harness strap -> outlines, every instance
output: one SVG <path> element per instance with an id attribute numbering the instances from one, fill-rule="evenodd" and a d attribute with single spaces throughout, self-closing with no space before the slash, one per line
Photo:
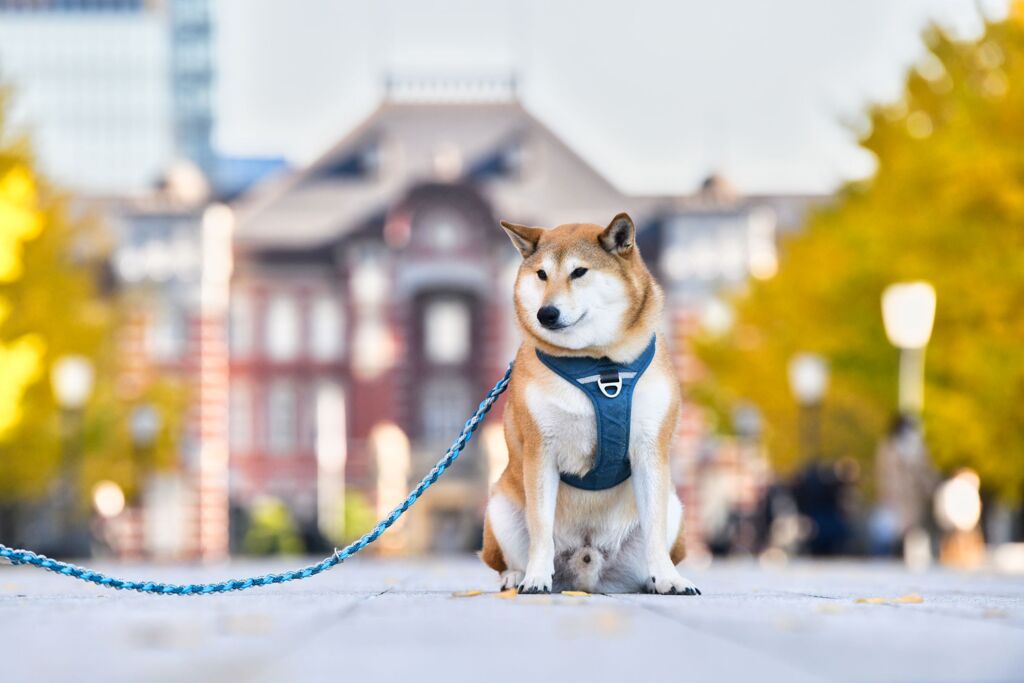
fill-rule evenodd
<path id="1" fill-rule="evenodd" d="M 644 351 L 631 363 L 619 364 L 605 357 L 556 356 L 536 350 L 537 357 L 547 367 L 584 393 L 593 405 L 596 423 L 596 442 L 593 466 L 583 475 L 560 472 L 560 479 L 568 485 L 587 490 L 604 490 L 618 485 L 630 477 L 629 446 L 631 411 L 633 390 L 655 355 L 655 339 L 653 336 Z"/>

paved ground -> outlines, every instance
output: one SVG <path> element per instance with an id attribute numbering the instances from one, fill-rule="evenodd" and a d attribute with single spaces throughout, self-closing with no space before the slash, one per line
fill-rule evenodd
<path id="1" fill-rule="evenodd" d="M 767 571 L 752 564 L 728 562 L 684 572 L 702 588 L 704 597 L 610 596 L 495 596 L 493 575 L 474 560 L 460 558 L 410 563 L 356 559 L 320 577 L 288 585 L 204 598 L 150 597 L 104 590 L 33 569 L 0 566 L 0 679 L 17 681 L 266 680 L 423 680 L 488 682 L 557 680 L 630 683 L 665 681 L 1019 681 L 1024 680 L 1024 578 L 939 572 L 911 576 L 895 565 L 804 563 Z M 205 567 L 117 567 L 125 577 L 193 581 L 276 571 L 296 562 Z M 917 593 L 922 602 L 858 603 L 857 598 L 895 598 Z M 459 597 L 452 594 L 475 589 L 484 593 Z"/>

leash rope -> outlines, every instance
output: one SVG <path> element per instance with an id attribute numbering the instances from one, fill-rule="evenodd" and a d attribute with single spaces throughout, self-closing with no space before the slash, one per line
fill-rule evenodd
<path id="1" fill-rule="evenodd" d="M 333 568 L 374 542 L 406 512 L 440 477 L 458 457 L 499 396 L 507 388 L 512 369 L 511 363 L 504 375 L 490 391 L 464 426 L 459 436 L 441 459 L 410 493 L 404 501 L 396 507 L 370 531 L 344 548 L 313 565 L 287 572 L 213 583 L 179 584 L 145 581 L 129 581 L 54 559 L 23 549 L 12 549 L 0 543 L 0 557 L 8 559 L 15 565 L 28 565 L 105 587 L 161 595 L 205 595 L 235 591 L 304 579 L 311 577 Z"/>

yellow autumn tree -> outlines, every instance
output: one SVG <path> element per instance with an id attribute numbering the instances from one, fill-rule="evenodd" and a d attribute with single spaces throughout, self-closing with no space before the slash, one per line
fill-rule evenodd
<path id="1" fill-rule="evenodd" d="M 798 458 L 797 408 L 787 389 L 786 364 L 794 352 L 811 351 L 825 355 L 831 367 L 831 382 L 822 411 L 825 456 L 854 455 L 870 466 L 876 443 L 896 409 L 897 352 L 886 341 L 880 314 L 880 294 L 890 282 L 921 279 L 934 283 L 939 299 L 933 338 L 927 352 L 925 424 L 927 442 L 937 466 L 946 470 L 967 465 L 979 471 L 986 491 L 1015 502 L 1024 496 L 1024 259 L 1024 3 L 1018 2 L 1007 19 L 989 24 L 983 37 L 973 42 L 957 41 L 934 27 L 925 34 L 929 53 L 907 77 L 902 99 L 873 109 L 862 145 L 877 158 L 877 170 L 871 179 L 845 186 L 830 205 L 812 215 L 805 230 L 783 243 L 780 273 L 771 281 L 756 284 L 736 301 L 737 325 L 725 338 L 700 340 L 699 351 L 710 373 L 696 393 L 710 406 L 725 408 L 742 399 L 754 401 L 764 412 L 769 450 L 782 471 L 796 466 Z"/>
<path id="2" fill-rule="evenodd" d="M 125 397 L 117 391 L 118 361 L 116 332 L 123 307 L 116 292 L 100 291 L 111 243 L 99 222 L 71 217 L 68 198 L 35 173 L 27 140 L 11 137 L 6 124 L 6 92 L 0 87 L 0 530 L 11 533 L 18 525 L 11 521 L 21 504 L 46 497 L 60 473 L 69 438 L 73 438 L 80 463 L 74 484 L 82 495 L 99 479 L 114 479 L 131 495 L 148 469 L 173 463 L 184 404 L 180 388 L 162 380 L 147 388 L 143 396 Z M 96 385 L 72 436 L 62 432 L 62 417 L 51 388 L 50 375 L 55 361 L 68 354 L 85 356 L 95 365 Z M 132 451 L 129 426 L 131 410 L 141 402 L 157 405 L 164 420 L 157 446 L 143 456 Z M 79 495 L 83 515 L 88 497 Z"/>
<path id="3" fill-rule="evenodd" d="M 5 168 L 0 165 L 0 283 L 9 283 L 19 278 L 23 272 L 22 243 L 37 238 L 44 224 L 36 209 L 36 187 L 30 172 L 23 164 L 11 163 Z M 0 340 L 0 398 L 0 441 L 20 422 L 22 415 L 22 399 L 26 388 L 41 372 L 45 346 L 37 334 L 27 333 L 10 340 Z M 11 316 L 12 302 L 0 297 L 0 327 Z"/>
<path id="4" fill-rule="evenodd" d="M 97 296 L 95 285 L 99 254 L 95 251 L 97 233 L 93 227 L 68 220 L 66 201 L 35 174 L 26 140 L 12 138 L 6 131 L 6 95 L 0 98 L 0 378 L 0 501 L 8 505 L 44 495 L 56 475 L 60 458 L 59 414 L 49 385 L 49 372 L 55 359 L 72 352 L 98 360 L 99 350 L 111 332 L 112 308 Z"/>

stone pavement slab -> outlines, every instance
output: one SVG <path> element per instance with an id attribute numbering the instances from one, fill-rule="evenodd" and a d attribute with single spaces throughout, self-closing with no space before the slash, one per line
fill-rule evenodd
<path id="1" fill-rule="evenodd" d="M 749 562 L 717 562 L 709 568 L 683 571 L 703 589 L 703 598 L 621 595 L 498 597 L 495 576 L 474 559 L 462 557 L 415 561 L 354 559 L 326 574 L 296 583 L 208 597 L 157 597 L 116 592 L 24 567 L 0 567 L 0 674 L 5 681 L 164 681 L 418 680 L 493 682 L 561 679 L 634 683 L 663 680 L 710 681 L 1024 681 L 1024 578 L 936 571 L 916 576 L 893 564 L 799 562 L 782 569 L 763 569 Z M 181 581 L 209 580 L 279 571 L 302 563 L 295 559 L 207 567 L 133 566 L 103 567 L 125 577 Z M 892 598 L 920 594 L 921 602 L 859 603 L 858 598 Z M 456 598 L 453 593 L 475 589 L 482 594 Z"/>

